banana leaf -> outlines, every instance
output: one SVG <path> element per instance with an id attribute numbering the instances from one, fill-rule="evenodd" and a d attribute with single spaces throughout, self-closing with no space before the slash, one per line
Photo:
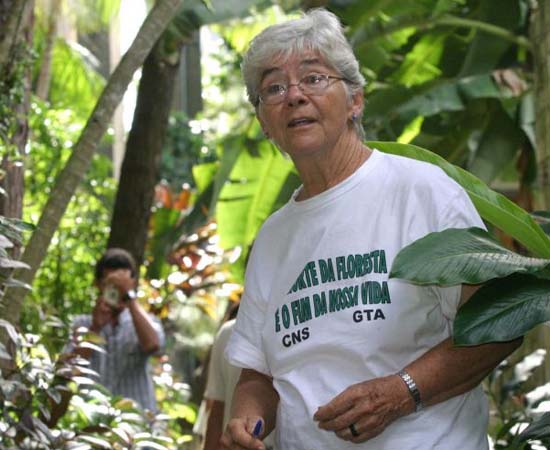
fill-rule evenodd
<path id="1" fill-rule="evenodd" d="M 515 273 L 528 273 L 535 274 L 549 267 L 550 259 L 534 258 L 523 256 L 509 250 L 493 239 L 488 232 L 482 229 L 473 227 L 468 229 L 448 229 L 441 232 L 432 233 L 414 242 L 401 250 L 393 262 L 390 277 L 406 279 L 418 284 L 436 284 L 444 286 L 451 286 L 464 283 L 469 284 L 480 284 L 495 278 L 502 278 Z"/>
<path id="2" fill-rule="evenodd" d="M 475 345 L 497 341 L 507 341 L 520 337 L 535 326 L 546 321 L 550 320 L 550 280 L 538 278 L 529 274 L 513 274 L 505 278 L 492 280 L 476 292 L 459 310 L 454 322 L 454 340 L 457 345 Z"/>

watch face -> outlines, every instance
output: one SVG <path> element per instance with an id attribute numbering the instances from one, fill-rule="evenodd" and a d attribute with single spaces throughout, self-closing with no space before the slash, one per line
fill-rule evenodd
<path id="1" fill-rule="evenodd" d="M 127 292 L 124 296 L 124 301 L 127 302 L 128 302 L 136 298 L 137 296 L 136 291 L 132 289 L 128 291 Z"/>

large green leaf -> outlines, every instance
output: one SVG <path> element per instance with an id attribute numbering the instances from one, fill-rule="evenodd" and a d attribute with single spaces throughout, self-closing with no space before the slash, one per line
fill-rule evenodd
<path id="1" fill-rule="evenodd" d="M 488 232 L 479 228 L 449 229 L 440 232 L 432 233 L 414 242 L 401 250 L 393 262 L 390 277 L 401 278 L 420 284 L 436 284 L 446 286 L 462 284 L 480 284 L 494 278 L 502 278 L 514 273 L 535 273 L 550 266 L 550 260 L 522 256 L 507 249 L 492 238 Z"/>
<path id="2" fill-rule="evenodd" d="M 210 214 L 214 214 L 219 195 L 222 189 L 226 183 L 242 151 L 246 150 L 244 138 L 241 135 L 227 140 L 225 143 L 222 156 L 220 162 L 219 168 L 214 178 L 213 194 L 210 206 Z"/>
<path id="3" fill-rule="evenodd" d="M 408 86 L 417 85 L 436 78 L 441 75 L 441 70 L 438 66 L 444 49 L 445 40 L 449 33 L 432 33 L 424 36 L 417 42 L 411 51 L 407 53 L 405 59 L 399 69 L 393 75 L 394 82 Z"/>
<path id="4" fill-rule="evenodd" d="M 425 149 L 413 145 L 388 142 L 372 141 L 367 144 L 384 152 L 408 157 L 428 162 L 439 166 L 465 189 L 482 218 L 511 236 L 527 248 L 536 256 L 544 258 L 550 258 L 550 239 L 527 212 L 504 196 L 494 191 L 472 174 L 448 162 L 439 156 Z"/>
<path id="5" fill-rule="evenodd" d="M 370 95 L 364 111 L 365 119 L 364 123 L 369 128 L 401 116 L 407 121 L 418 116 L 432 116 L 443 112 L 464 110 L 466 101 L 483 98 L 507 98 L 510 94 L 504 90 L 499 89 L 489 73 L 455 79 L 443 80 L 441 79 L 435 82 L 430 82 L 410 88 L 398 85 L 376 91 Z"/>
<path id="6" fill-rule="evenodd" d="M 461 71 L 461 75 L 468 75 L 481 73 L 489 71 L 496 67 L 505 51 L 511 46 L 510 42 L 498 36 L 480 31 L 477 31 L 475 36 L 470 46 Z M 482 0 L 480 9 L 475 18 L 484 22 L 495 25 L 507 30 L 514 30 L 518 27 L 521 16 L 519 12 L 519 2 L 516 0 L 500 0 L 498 7 L 495 8 L 495 4 L 493 0 Z"/>
<path id="7" fill-rule="evenodd" d="M 50 99 L 53 105 L 59 108 L 69 108 L 78 113 L 79 117 L 88 117 L 105 83 L 99 72 L 99 63 L 87 49 L 75 43 L 68 43 L 58 39 L 53 51 L 51 84 L 50 91 Z"/>
<path id="8" fill-rule="evenodd" d="M 489 124 L 484 131 L 480 142 L 473 159 L 468 167 L 471 172 L 485 182 L 490 183 L 495 179 L 516 155 L 520 146 L 523 136 L 520 130 L 515 123 L 499 104 L 493 108 Z"/>
<path id="9" fill-rule="evenodd" d="M 537 278 L 533 275 L 521 274 L 515 274 L 502 279 L 493 280 L 476 292 L 465 305 L 460 308 L 454 322 L 454 341 L 460 345 L 474 345 L 491 342 L 512 340 L 521 336 L 538 324 L 550 320 L 550 280 Z"/>
<path id="10" fill-rule="evenodd" d="M 151 232 L 149 246 L 149 251 L 153 259 L 147 267 L 147 276 L 149 279 L 154 278 L 160 278 L 167 275 L 168 267 L 166 261 L 167 252 L 169 252 L 173 243 L 173 237 L 172 232 L 180 217 L 180 210 L 173 208 L 160 207 L 155 210 L 151 218 Z"/>
<path id="11" fill-rule="evenodd" d="M 294 170 L 290 161 L 286 159 L 267 141 L 263 141 L 259 147 L 257 156 L 252 155 L 248 152 L 242 152 L 232 172 L 229 180 L 222 189 L 218 203 L 216 216 L 218 221 L 220 238 L 222 247 L 229 248 L 239 245 L 246 246 L 251 243 L 262 223 L 273 210 L 274 205 L 282 188 L 287 180 L 289 173 Z"/>

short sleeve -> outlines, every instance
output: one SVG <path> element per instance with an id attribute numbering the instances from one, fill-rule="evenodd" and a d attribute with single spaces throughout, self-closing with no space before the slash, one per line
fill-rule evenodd
<path id="1" fill-rule="evenodd" d="M 162 324 L 159 318 L 156 315 L 148 314 L 151 319 L 152 325 L 157 335 L 159 342 L 159 348 L 155 354 L 160 355 L 164 353 L 165 347 L 165 341 L 166 341 L 164 329 Z"/>
<path id="2" fill-rule="evenodd" d="M 463 189 L 462 187 L 458 186 L 458 189 L 455 195 L 451 198 L 439 221 L 440 230 L 451 228 L 462 228 L 477 227 L 486 229 L 484 224 L 468 195 Z"/>
<path id="3" fill-rule="evenodd" d="M 209 361 L 207 383 L 204 396 L 209 399 L 221 401 L 225 401 L 225 383 L 223 373 L 223 362 L 225 345 L 227 341 L 222 338 L 223 327 L 217 334 L 212 347 Z"/>
<path id="4" fill-rule="evenodd" d="M 262 338 L 262 332 L 266 318 L 267 301 L 262 295 L 259 270 L 261 265 L 257 250 L 258 246 L 254 245 L 245 276 L 245 285 L 234 329 L 227 346 L 225 356 L 230 364 L 238 367 L 250 369 L 269 375 L 270 373 L 263 349 Z"/>
<path id="5" fill-rule="evenodd" d="M 451 198 L 439 221 L 439 231 L 451 228 L 463 228 L 478 227 L 486 230 L 486 227 L 466 192 L 459 186 L 456 194 Z M 434 287 L 435 294 L 438 298 L 440 302 L 444 316 L 450 321 L 454 320 L 460 302 L 461 294 L 461 286 L 442 287 L 438 286 Z"/>

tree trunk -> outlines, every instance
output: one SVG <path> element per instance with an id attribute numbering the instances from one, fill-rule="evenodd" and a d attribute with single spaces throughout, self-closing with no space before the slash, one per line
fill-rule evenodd
<path id="1" fill-rule="evenodd" d="M 4 71 L 3 70 L 10 59 L 10 54 L 17 38 L 19 28 L 25 7 L 29 0 L 0 0 L 0 24 L 2 25 L 0 28 L 0 71 Z"/>
<path id="2" fill-rule="evenodd" d="M 3 42 L 10 41 L 7 47 L 10 51 L 0 72 L 2 79 L 2 85 L 7 89 L 13 89 L 20 92 L 21 98 L 9 107 L 13 112 L 13 116 L 9 118 L 8 133 L 5 144 L 12 149 L 2 156 L 1 167 L 4 172 L 4 178 L 0 181 L 0 185 L 7 195 L 0 195 L 0 215 L 12 218 L 21 218 L 24 188 L 24 167 L 23 163 L 28 136 L 28 113 L 30 101 L 31 81 L 31 67 L 30 58 L 20 56 L 27 54 L 32 46 L 33 32 L 33 1 L 20 3 L 11 1 L 11 16 L 6 14 L 9 8 L 4 9 L 10 2 L 4 2 L 0 10 L 0 29 L 9 30 L 11 26 L 9 22 L 18 24 L 13 32 L 17 32 L 13 40 L 6 34 L 2 36 Z M 14 247 L 11 257 L 19 259 L 20 248 Z M 23 4 L 23 10 L 17 9 Z M 10 99 L 10 95 L 5 98 Z"/>
<path id="3" fill-rule="evenodd" d="M 89 166 L 97 145 L 107 128 L 115 108 L 120 102 L 135 71 L 141 66 L 157 40 L 182 5 L 183 0 L 159 0 L 148 15 L 131 46 L 111 76 L 75 146 L 67 163 L 57 178 L 47 203 L 38 222 L 37 227 L 23 253 L 22 260 L 30 266 L 30 270 L 17 271 L 15 277 L 27 283 L 31 284 L 37 270 L 45 256 L 52 237 L 56 230 L 70 200 Z M 12 288 L 6 292 L 0 312 L 0 317 L 15 324 L 19 323 L 21 309 L 25 294 L 24 290 Z"/>
<path id="4" fill-rule="evenodd" d="M 536 122 L 536 132 L 538 171 L 541 193 L 541 208 L 550 211 L 550 5 L 547 0 L 539 0 L 533 11 L 531 26 L 531 37 L 533 45 L 534 67 Z"/>
<path id="5" fill-rule="evenodd" d="M 178 70 L 180 51 L 171 53 L 172 58 L 166 58 L 162 56 L 163 40 L 162 38 L 145 61 L 139 86 L 132 127 L 128 137 L 124 159 L 122 164 L 118 189 L 115 202 L 108 247 L 122 247 L 133 255 L 139 267 L 143 261 L 149 220 L 155 185 L 158 180 L 161 155 L 173 98 L 174 88 Z"/>
<path id="6" fill-rule="evenodd" d="M 57 24 L 61 6 L 61 0 L 52 0 L 52 5 L 49 14 L 47 34 L 46 35 L 44 49 L 41 61 L 40 70 L 36 85 L 36 95 L 43 100 L 47 100 L 48 98 L 51 77 L 52 61 L 53 53 L 55 42 L 57 35 Z"/>
<path id="7" fill-rule="evenodd" d="M 536 119 L 535 126 L 536 130 L 537 172 L 540 190 L 537 209 L 550 210 L 550 3 L 546 0 L 539 0 L 533 9 L 530 26 L 530 35 L 532 43 L 534 64 L 535 114 Z M 537 348 L 547 348 L 550 337 L 550 327 L 543 325 L 538 327 L 530 333 L 524 345 L 524 352 L 527 353 Z M 535 382 L 539 386 L 550 379 L 550 359 L 546 358 L 545 362 L 541 368 L 535 372 L 536 377 Z"/>

